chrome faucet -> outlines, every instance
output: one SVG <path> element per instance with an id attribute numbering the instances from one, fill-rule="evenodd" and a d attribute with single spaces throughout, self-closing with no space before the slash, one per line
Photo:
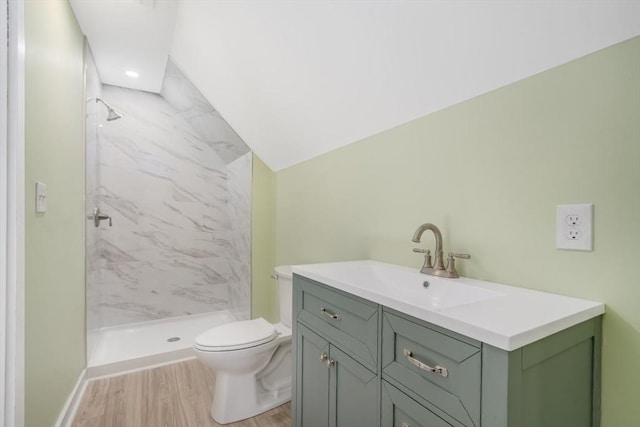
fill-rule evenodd
<path id="1" fill-rule="evenodd" d="M 414 248 L 413 251 L 417 253 L 425 253 L 425 260 L 420 272 L 426 274 L 442 277 L 451 278 L 458 278 L 459 276 L 455 268 L 455 263 L 454 258 L 470 259 L 470 254 L 449 253 L 446 268 L 443 261 L 443 254 L 442 235 L 439 229 L 434 224 L 428 223 L 420 225 L 414 234 L 412 241 L 418 244 L 424 231 L 429 230 L 433 232 L 436 241 L 435 256 L 435 262 L 432 263 L 430 250 L 426 249 Z"/>

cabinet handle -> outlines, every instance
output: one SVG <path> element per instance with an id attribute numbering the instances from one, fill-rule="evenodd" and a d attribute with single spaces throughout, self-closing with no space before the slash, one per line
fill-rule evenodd
<path id="1" fill-rule="evenodd" d="M 320 356 L 320 360 L 325 364 L 327 368 L 331 368 L 331 367 L 335 366 L 335 360 L 329 358 L 327 354 L 328 353 L 322 353 Z"/>
<path id="2" fill-rule="evenodd" d="M 404 347 L 403 353 L 407 360 L 414 365 L 419 368 L 428 372 L 435 373 L 444 377 L 448 377 L 448 371 L 447 369 L 437 365 L 434 368 L 420 361 L 413 357 L 413 353 L 408 349 Z"/>
<path id="3" fill-rule="evenodd" d="M 321 307 L 321 313 L 327 317 L 334 320 L 339 320 L 340 318 L 340 316 L 339 315 L 335 313 L 330 311 L 323 307 Z"/>

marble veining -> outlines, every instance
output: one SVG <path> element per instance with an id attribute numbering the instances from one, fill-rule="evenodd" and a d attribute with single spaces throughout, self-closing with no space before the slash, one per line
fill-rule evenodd
<path id="1" fill-rule="evenodd" d="M 252 156 L 249 148 L 170 61 L 161 95 L 94 83 L 90 89 L 124 115 L 122 119 L 106 122 L 106 110 L 87 108 L 87 212 L 99 205 L 102 212 L 112 217 L 113 227 L 103 221 L 98 229 L 88 220 L 87 233 L 87 291 L 88 329 L 229 309 L 239 320 L 250 317 L 251 243 L 250 225 Z"/>
<path id="2" fill-rule="evenodd" d="M 97 166 L 99 162 L 97 141 L 98 137 L 99 123 L 98 113 L 103 111 L 98 109 L 97 98 L 102 96 L 102 86 L 91 51 L 87 44 L 85 48 L 85 54 L 87 65 L 86 70 L 85 93 L 86 97 L 85 116 L 85 212 L 89 215 L 97 204 L 97 193 L 99 186 Z M 101 259 L 99 251 L 97 234 L 92 222 L 87 220 L 85 230 L 85 254 L 86 282 L 87 328 L 90 329 L 102 323 L 101 312 L 96 308 L 100 305 L 101 296 L 100 277 Z M 88 346 L 87 351 L 90 355 L 94 348 Z M 93 339 L 89 343 L 94 344 Z"/>
<path id="3" fill-rule="evenodd" d="M 169 58 L 166 68 L 161 93 L 165 100 L 174 107 L 183 118 L 189 123 L 196 134 L 216 151 L 226 163 L 230 163 L 249 152 L 249 148 L 214 108 L 209 102 L 184 75 L 173 61 Z"/>
<path id="4" fill-rule="evenodd" d="M 234 161 L 227 166 L 229 203 L 227 203 L 230 226 L 229 240 L 231 248 L 229 262 L 230 276 L 228 284 L 230 295 L 230 311 L 238 318 L 244 320 L 248 319 L 250 314 L 250 287 L 244 284 L 251 284 L 251 232 L 250 228 L 251 220 L 250 216 L 251 210 L 251 175 L 245 172 L 252 169 L 252 153 L 247 153 Z"/>

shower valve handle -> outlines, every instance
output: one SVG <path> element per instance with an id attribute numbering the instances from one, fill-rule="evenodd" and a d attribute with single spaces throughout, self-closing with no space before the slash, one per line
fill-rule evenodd
<path id="1" fill-rule="evenodd" d="M 100 209 L 99 207 L 95 207 L 91 216 L 90 214 L 87 218 L 93 220 L 95 227 L 99 227 L 101 221 L 103 220 L 107 220 L 109 221 L 109 225 L 111 228 L 112 224 L 112 219 L 109 215 L 103 214 L 100 213 Z"/>

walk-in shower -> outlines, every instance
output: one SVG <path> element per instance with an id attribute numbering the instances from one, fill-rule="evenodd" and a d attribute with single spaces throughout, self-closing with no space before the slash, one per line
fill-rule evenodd
<path id="1" fill-rule="evenodd" d="M 170 60 L 168 64 L 161 94 L 157 94 L 101 84 L 91 56 L 88 52 L 86 97 L 97 101 L 87 103 L 86 142 L 86 192 L 87 328 L 88 372 L 90 376 L 105 375 L 192 356 L 191 346 L 196 334 L 213 326 L 250 317 L 250 263 L 251 151 Z M 106 119 L 102 105 L 109 109 Z"/>

